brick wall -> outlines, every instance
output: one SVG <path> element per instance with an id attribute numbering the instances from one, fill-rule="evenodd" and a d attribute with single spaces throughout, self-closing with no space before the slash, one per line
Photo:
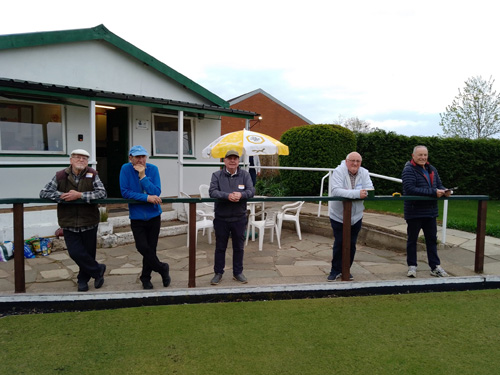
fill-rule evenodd
<path id="1" fill-rule="evenodd" d="M 292 127 L 306 125 L 305 121 L 263 94 L 258 93 L 246 99 L 231 106 L 231 108 L 256 112 L 260 114 L 263 119 L 259 121 L 253 120 L 250 121 L 251 130 L 269 135 L 280 141 L 281 136 L 284 132 Z M 230 117 L 222 117 L 221 124 L 221 134 L 225 134 L 231 132 L 241 130 L 245 128 L 245 119 L 234 118 Z"/>

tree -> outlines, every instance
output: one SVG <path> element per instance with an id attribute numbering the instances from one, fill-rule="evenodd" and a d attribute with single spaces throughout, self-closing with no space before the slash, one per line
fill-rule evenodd
<path id="1" fill-rule="evenodd" d="M 440 124 L 445 135 L 474 139 L 487 138 L 500 133 L 500 94 L 497 94 L 492 88 L 494 81 L 491 77 L 488 81 L 483 80 L 481 76 L 469 78 L 465 83 L 465 88 L 456 96 L 451 105 L 447 106 L 445 114 L 440 114 L 441 119 Z"/>
<path id="2" fill-rule="evenodd" d="M 341 116 L 340 115 L 337 121 L 338 121 L 339 125 L 341 125 L 354 132 L 364 133 L 368 133 L 374 130 L 370 127 L 370 123 L 364 120 L 361 120 L 357 117 L 353 117 L 346 119 L 345 119 Z"/>

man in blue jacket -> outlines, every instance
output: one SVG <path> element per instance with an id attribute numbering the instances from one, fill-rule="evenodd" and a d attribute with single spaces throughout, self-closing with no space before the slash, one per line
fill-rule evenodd
<path id="1" fill-rule="evenodd" d="M 437 229 L 438 205 L 436 200 L 420 200 L 414 201 L 404 200 L 404 217 L 407 222 L 407 253 L 408 277 L 417 277 L 417 241 L 420 230 L 423 230 L 426 244 L 428 263 L 431 269 L 430 275 L 438 277 L 444 277 L 448 275 L 440 265 L 440 260 L 437 253 Z M 437 172 L 436 168 L 429 164 L 428 159 L 428 151 L 426 146 L 419 145 L 414 148 L 412 155 L 412 159 L 406 163 L 402 173 L 403 187 L 403 195 L 437 197 L 450 196 L 451 190 L 446 189 L 443 185 Z"/>
<path id="2" fill-rule="evenodd" d="M 129 154 L 129 163 L 123 165 L 120 174 L 120 187 L 123 198 L 128 199 L 134 199 L 144 203 L 129 203 L 129 216 L 136 247 L 143 257 L 143 266 L 140 278 L 144 289 L 152 289 L 151 276 L 153 270 L 161 275 L 164 287 L 168 287 L 171 281 L 168 263 L 161 263 L 157 256 L 157 245 L 161 225 L 162 201 L 160 197 L 161 191 L 161 183 L 158 168 L 154 165 L 146 162 L 148 153 L 142 145 L 136 145 L 131 148 Z"/>
<path id="3" fill-rule="evenodd" d="M 224 272 L 225 262 L 225 255 L 229 238 L 231 235 L 233 250 L 233 279 L 242 283 L 247 283 L 247 279 L 243 274 L 243 261 L 245 233 L 247 222 L 247 203 L 246 199 L 253 197 L 255 192 L 250 174 L 239 167 L 239 154 L 236 150 L 231 150 L 226 153 L 224 160 L 225 167 L 212 175 L 209 191 L 210 198 L 218 198 L 214 207 L 214 227 L 216 240 L 215 251 L 214 270 L 215 274 L 211 281 L 212 286 L 220 283 Z"/>
<path id="4" fill-rule="evenodd" d="M 352 199 L 360 199 L 352 202 L 351 219 L 351 223 L 347 223 L 351 228 L 351 238 L 345 240 L 350 240 L 350 265 L 352 265 L 356 251 L 356 244 L 358 235 L 361 229 L 364 206 L 363 200 L 368 196 L 368 190 L 373 189 L 373 184 L 371 180 L 367 169 L 361 167 L 362 159 L 361 155 L 356 152 L 351 152 L 331 174 L 329 186 L 330 196 L 342 197 Z M 334 235 L 333 254 L 331 271 L 327 279 L 328 282 L 340 280 L 342 267 L 343 227 L 343 201 L 329 201 L 329 216 Z M 349 275 L 349 280 L 353 279 L 352 275 Z"/>

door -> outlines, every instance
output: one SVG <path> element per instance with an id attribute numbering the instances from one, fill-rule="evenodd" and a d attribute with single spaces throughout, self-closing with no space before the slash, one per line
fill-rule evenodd
<path id="1" fill-rule="evenodd" d="M 107 132 L 106 143 L 107 165 L 107 185 L 106 187 L 109 198 L 121 198 L 119 182 L 119 176 L 122 165 L 128 162 L 128 148 L 129 144 L 128 137 L 129 133 L 128 128 L 129 123 L 128 118 L 128 108 L 117 108 L 116 110 L 107 110 Z"/>

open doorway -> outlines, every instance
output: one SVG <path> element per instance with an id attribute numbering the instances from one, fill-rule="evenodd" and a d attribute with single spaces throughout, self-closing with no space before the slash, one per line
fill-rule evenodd
<path id="1" fill-rule="evenodd" d="M 97 168 L 101 180 L 106 188 L 109 198 L 121 198 L 119 183 L 119 174 L 122 165 L 128 161 L 128 127 L 129 123 L 128 116 L 128 108 L 122 107 L 96 106 L 96 140 Z"/>

